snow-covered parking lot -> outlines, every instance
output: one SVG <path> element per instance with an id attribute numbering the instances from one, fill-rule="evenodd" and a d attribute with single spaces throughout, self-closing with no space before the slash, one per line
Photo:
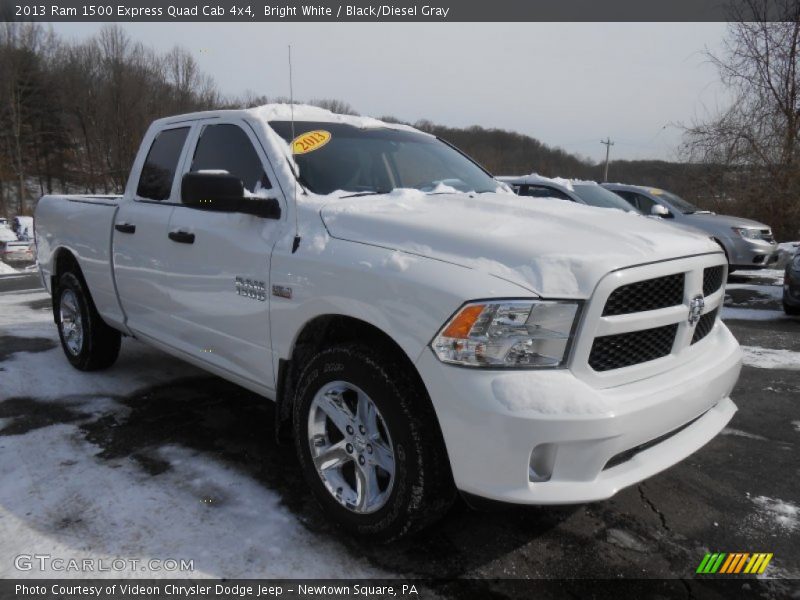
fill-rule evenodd
<path id="1" fill-rule="evenodd" d="M 41 577 L 39 570 L 21 571 L 14 566 L 17 555 L 43 553 L 60 557 L 192 560 L 194 572 L 156 572 L 131 569 L 108 576 L 171 577 L 464 577 L 486 579 L 486 591 L 503 585 L 494 579 L 523 577 L 691 577 L 706 551 L 775 553 L 766 574 L 777 591 L 800 575 L 800 464 L 797 459 L 800 439 L 800 320 L 785 317 L 780 309 L 780 271 L 731 275 L 724 317 L 745 349 L 745 367 L 733 397 L 740 410 L 723 434 L 681 464 L 604 502 L 563 508 L 512 508 L 478 513 L 459 503 L 444 522 L 416 539 L 389 546 L 373 546 L 342 536 L 322 519 L 299 476 L 292 448 L 274 444 L 272 407 L 267 401 L 131 340 L 125 340 L 119 362 L 107 372 L 88 374 L 72 370 L 58 346 L 47 295 L 36 287 L 34 276 L 0 277 L 0 577 Z"/>

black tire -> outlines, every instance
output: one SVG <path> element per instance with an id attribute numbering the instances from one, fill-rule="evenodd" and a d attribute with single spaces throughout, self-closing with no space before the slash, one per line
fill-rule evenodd
<path id="1" fill-rule="evenodd" d="M 387 542 L 416 532 L 442 517 L 452 505 L 456 495 L 446 451 L 435 413 L 426 392 L 401 361 L 359 344 L 347 344 L 326 349 L 313 356 L 303 369 L 298 382 L 293 411 L 295 445 L 304 475 L 313 493 L 327 515 L 349 532 L 377 541 Z M 394 483 L 383 507 L 367 514 L 356 512 L 342 505 L 327 489 L 313 462 L 309 439 L 309 414 L 315 396 L 327 383 L 345 381 L 355 385 L 366 393 L 377 408 L 394 446 Z"/>
<path id="2" fill-rule="evenodd" d="M 62 348 L 71 365 L 80 371 L 92 371 L 105 369 L 113 365 L 119 354 L 121 342 L 120 332 L 108 326 L 101 318 L 82 279 L 72 271 L 61 274 L 53 299 L 53 308 Z M 71 348 L 65 332 L 65 324 L 62 319 L 61 303 L 66 294 L 70 300 L 75 299 L 80 320 L 82 342 Z"/>
<path id="3" fill-rule="evenodd" d="M 788 304 L 784 302 L 783 307 L 785 314 L 792 316 L 800 316 L 800 307 L 788 305 Z"/>

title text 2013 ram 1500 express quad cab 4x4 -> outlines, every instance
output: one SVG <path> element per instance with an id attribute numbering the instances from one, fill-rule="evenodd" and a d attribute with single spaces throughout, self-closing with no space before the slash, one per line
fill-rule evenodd
<path id="1" fill-rule="evenodd" d="M 392 538 L 418 529 L 444 513 L 458 491 L 481 498 L 523 504 L 577 503 L 601 499 L 666 468 L 700 448 L 723 428 L 737 409 L 729 397 L 740 370 L 740 349 L 719 317 L 726 274 L 725 256 L 713 241 L 625 213 L 531 198 L 522 201 L 449 144 L 412 128 L 300 106 L 274 105 L 247 110 L 199 113 L 157 120 L 147 132 L 122 197 L 44 196 L 39 203 L 35 220 L 38 260 L 67 358 L 78 370 L 108 368 L 118 355 L 121 334 L 132 336 L 276 401 L 279 434 L 292 433 L 307 482 L 329 516 L 349 529 L 378 538 Z"/>

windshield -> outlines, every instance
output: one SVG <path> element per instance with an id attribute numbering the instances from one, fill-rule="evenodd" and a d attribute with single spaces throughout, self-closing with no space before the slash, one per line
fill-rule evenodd
<path id="1" fill-rule="evenodd" d="M 595 184 L 573 184 L 574 193 L 580 197 L 586 204 L 597 207 L 608 208 L 614 208 L 626 211 L 637 211 L 631 205 L 619 196 L 600 186 Z"/>
<path id="2" fill-rule="evenodd" d="M 653 193 L 656 198 L 663 198 L 679 211 L 685 214 L 692 214 L 696 212 L 705 212 L 691 203 L 672 193 L 660 189 L 657 194 Z"/>
<path id="3" fill-rule="evenodd" d="M 309 190 L 318 194 L 328 194 L 337 190 L 348 191 L 354 194 L 387 193 L 397 188 L 414 188 L 427 192 L 449 191 L 444 186 L 463 192 L 493 192 L 498 190 L 498 183 L 477 165 L 459 152 L 436 138 L 417 132 L 385 128 L 362 129 L 349 125 L 337 123 L 304 121 L 294 123 L 294 139 L 298 140 L 294 156 L 299 168 L 299 181 Z M 289 144 L 292 140 L 292 126 L 290 121 L 270 121 L 270 126 Z M 310 141 L 304 144 L 305 136 Z"/>

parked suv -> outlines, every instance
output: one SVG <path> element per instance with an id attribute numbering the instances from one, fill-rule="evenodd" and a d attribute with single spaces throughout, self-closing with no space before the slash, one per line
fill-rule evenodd
<path id="1" fill-rule="evenodd" d="M 561 199 L 596 207 L 620 209 L 627 212 L 636 210 L 615 194 L 605 189 L 593 181 L 581 181 L 556 178 L 548 178 L 535 174 L 522 176 L 501 176 L 495 178 L 513 187 L 513 191 L 520 196 Z"/>
<path id="2" fill-rule="evenodd" d="M 651 214 L 671 221 L 677 224 L 683 224 L 707 232 L 724 250 L 729 263 L 729 270 L 742 269 L 761 269 L 772 265 L 779 260 L 778 246 L 774 238 L 770 227 L 752 220 L 726 215 L 718 215 L 710 211 L 702 210 L 675 194 L 658 188 L 621 184 L 603 183 L 603 187 L 616 193 L 644 214 Z"/>

